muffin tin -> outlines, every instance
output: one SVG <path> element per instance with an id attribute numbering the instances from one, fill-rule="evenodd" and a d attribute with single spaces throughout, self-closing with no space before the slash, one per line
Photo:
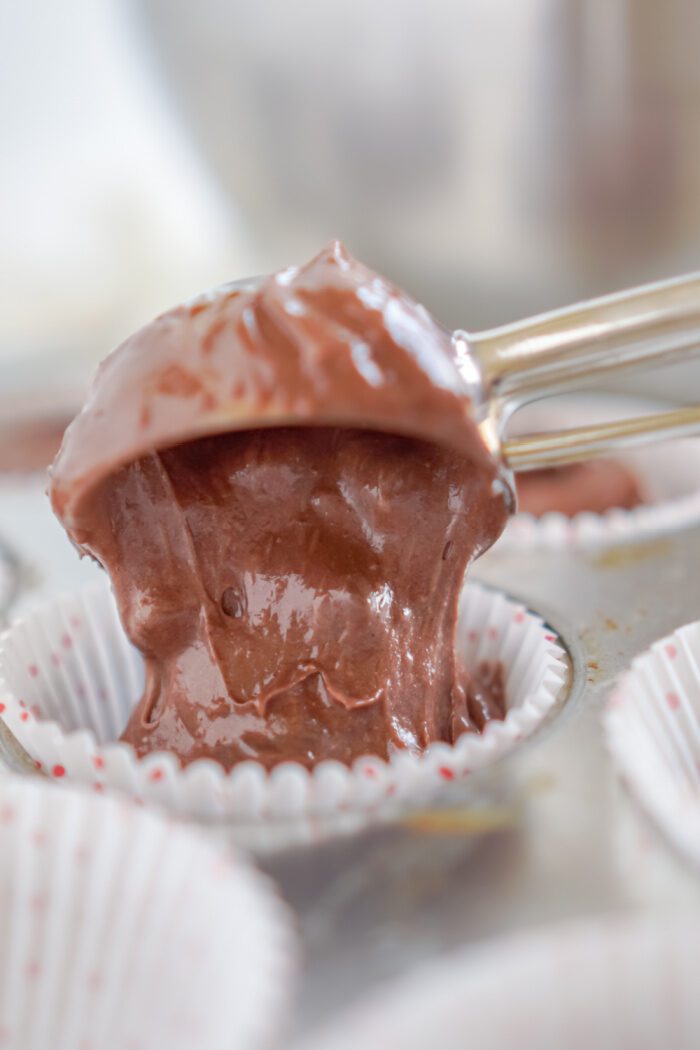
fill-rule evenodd
<path id="1" fill-rule="evenodd" d="M 560 640 L 571 661 L 571 682 L 561 711 L 510 756 L 468 778 L 445 782 L 428 808 L 395 814 L 395 820 L 361 833 L 271 854 L 262 861 L 299 915 L 306 946 L 306 968 L 297 1015 L 299 1037 L 384 980 L 453 948 L 530 926 L 601 913 L 700 905 L 700 879 L 637 804 L 638 793 L 622 791 L 604 738 L 602 714 L 615 679 L 649 646 L 700 616 L 700 604 L 692 568 L 700 563 L 700 527 L 691 526 L 627 539 L 613 546 L 518 550 L 499 545 L 475 565 L 470 578 L 512 595 L 527 608 L 536 610 Z M 10 741 L 6 762 L 20 762 Z"/>

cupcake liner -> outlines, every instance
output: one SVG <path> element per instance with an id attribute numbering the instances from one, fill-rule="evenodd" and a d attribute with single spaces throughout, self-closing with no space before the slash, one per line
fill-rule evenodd
<path id="1" fill-rule="evenodd" d="M 284 1012 L 292 974 L 292 922 L 264 878 L 196 832 L 115 799 L 100 799 L 83 790 L 59 790 L 47 782 L 7 776 L 0 778 L 0 1046 L 13 1050 L 192 1050 L 251 1050 L 265 1046 Z"/>
<path id="2" fill-rule="evenodd" d="M 695 865 L 700 866 L 700 621 L 686 625 L 658 642 L 634 660 L 630 670 L 619 679 L 610 697 L 604 720 L 607 741 L 617 768 L 634 796 L 669 840 Z"/>
<path id="3" fill-rule="evenodd" d="M 633 542 L 664 532 L 673 531 L 700 523 L 700 438 L 668 441 L 636 450 L 616 452 L 613 458 L 630 467 L 641 482 L 650 502 L 632 510 L 612 509 L 602 514 L 583 512 L 572 518 L 553 512 L 538 518 L 526 513 L 518 513 L 510 521 L 494 549 L 495 553 L 506 553 L 514 550 L 584 548 Z M 527 410 L 527 429 L 531 431 L 560 429 L 613 418 L 623 418 L 659 410 L 660 405 L 639 399 L 580 395 L 532 405 Z"/>
<path id="4" fill-rule="evenodd" d="M 420 1050 L 434 1046 L 444 1050 L 564 1050 L 695 1050 L 700 1044 L 700 1000 L 697 994 L 700 922 L 697 911 L 671 917 L 639 916 L 578 921 L 473 946 L 408 976 L 357 1004 L 320 1032 L 294 1046 L 294 1050 L 354 1050 L 358 1047 L 380 1047 L 384 1050 Z"/>
<path id="5" fill-rule="evenodd" d="M 490 723 L 483 734 L 464 734 L 454 746 L 434 744 L 421 757 L 402 753 L 387 763 L 371 755 L 357 760 L 350 768 L 332 760 L 319 763 L 311 772 L 293 762 L 281 764 L 268 774 L 257 762 L 241 762 L 228 774 L 212 760 L 199 760 L 183 770 L 174 755 L 159 752 L 138 760 L 129 745 L 116 742 L 143 687 L 142 659 L 125 637 L 107 580 L 100 580 L 39 610 L 12 626 L 0 643 L 0 692 L 3 720 L 30 757 L 48 775 L 91 783 L 97 790 L 116 789 L 197 819 L 229 822 L 245 845 L 263 847 L 326 835 L 329 823 L 334 831 L 351 830 L 401 806 L 421 803 L 442 785 L 503 757 L 535 729 L 553 706 L 568 675 L 568 662 L 554 634 L 534 615 L 501 594 L 470 583 L 462 593 L 458 643 L 467 668 L 483 660 L 499 660 L 504 665 L 508 713 L 504 721 Z"/>

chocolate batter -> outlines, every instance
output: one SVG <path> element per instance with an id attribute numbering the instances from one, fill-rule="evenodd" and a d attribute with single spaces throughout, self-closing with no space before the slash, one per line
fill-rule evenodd
<path id="1" fill-rule="evenodd" d="M 333 245 L 305 268 L 277 275 L 250 292 L 226 288 L 166 315 L 128 341 L 103 365 L 90 400 L 68 432 L 53 471 L 51 500 L 75 542 L 109 571 L 126 633 L 145 655 L 146 690 L 123 735 L 142 754 L 159 749 L 176 752 L 183 764 L 208 756 L 227 768 L 248 757 L 269 767 L 289 759 L 309 765 L 330 757 L 346 763 L 366 753 L 386 758 L 399 749 L 419 751 L 435 740 L 448 741 L 505 713 L 500 669 L 480 669 L 478 687 L 456 665 L 454 641 L 457 600 L 467 564 L 500 535 L 508 513 L 507 493 L 474 424 L 449 337 L 411 300 Z"/>
<path id="2" fill-rule="evenodd" d="M 613 508 L 632 509 L 646 501 L 640 482 L 631 470 L 616 460 L 594 460 L 588 462 L 534 471 L 519 475 L 517 481 L 519 510 L 539 517 L 550 512 L 559 512 L 570 518 L 584 511 L 600 514 Z"/>

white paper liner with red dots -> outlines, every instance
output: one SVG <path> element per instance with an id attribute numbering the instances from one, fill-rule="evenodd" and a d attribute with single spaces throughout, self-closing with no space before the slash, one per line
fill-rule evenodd
<path id="1" fill-rule="evenodd" d="M 162 1047 L 171 1050 L 254 1050 L 266 1045 L 284 1018 L 296 963 L 291 917 L 264 878 L 244 862 L 197 831 L 137 808 L 120 799 L 99 799 L 84 789 L 60 790 L 40 778 L 0 777 L 0 1046 L 9 1050 L 148 1050 Z"/>
<path id="2" fill-rule="evenodd" d="M 351 769 L 335 761 L 321 762 L 310 772 L 295 763 L 283 763 L 268 774 L 257 762 L 242 762 L 227 775 L 214 761 L 200 760 L 182 770 L 173 754 L 157 753 L 138 760 L 129 745 L 116 742 L 143 687 L 143 661 L 125 637 L 107 581 L 101 580 L 36 611 L 13 626 L 0 642 L 0 714 L 35 764 L 49 776 L 89 783 L 97 792 L 116 790 L 194 818 L 229 822 L 248 845 L 277 847 L 284 840 L 318 837 L 330 820 L 337 830 L 351 830 L 393 807 L 422 803 L 447 781 L 464 777 L 507 754 L 536 729 L 553 706 L 568 675 L 568 661 L 556 638 L 539 618 L 503 595 L 470 583 L 462 593 L 458 645 L 468 668 L 484 660 L 503 663 L 508 711 L 505 720 L 491 723 L 483 734 L 464 734 L 454 746 L 434 744 L 421 757 L 402 753 L 388 763 L 370 755 L 357 760 Z"/>
<path id="3" fill-rule="evenodd" d="M 660 442 L 637 450 L 622 451 L 613 458 L 629 467 L 639 479 L 649 502 L 630 510 L 612 509 L 602 514 L 583 512 L 571 518 L 554 511 L 538 518 L 526 513 L 518 513 L 508 523 L 493 551 L 498 554 L 531 549 L 584 549 L 640 541 L 662 533 L 678 530 L 700 523 L 700 438 Z M 611 419 L 642 415 L 660 407 L 643 399 L 607 395 L 585 395 L 579 394 L 531 405 L 527 407 L 528 430 L 551 430 Z"/>
<path id="4" fill-rule="evenodd" d="M 700 621 L 685 626 L 658 642 L 634 660 L 629 671 L 620 678 L 611 694 L 605 714 L 606 737 L 617 768 L 630 790 L 663 833 L 695 864 L 700 866 L 700 625 Z"/>
<path id="5" fill-rule="evenodd" d="M 668 915 L 623 915 L 581 919 L 472 945 L 417 970 L 391 984 L 384 984 L 306 1040 L 295 1042 L 290 1050 L 356 1050 L 364 1047 L 385 1050 L 561 1050 L 696 1050 L 700 1043 L 700 997 L 697 993 L 698 948 L 700 921 L 697 912 Z"/>

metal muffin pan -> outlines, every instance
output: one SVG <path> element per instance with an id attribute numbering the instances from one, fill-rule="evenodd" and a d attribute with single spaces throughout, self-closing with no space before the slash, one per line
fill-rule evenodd
<path id="1" fill-rule="evenodd" d="M 691 570 L 700 561 L 700 527 L 635 543 L 591 551 L 521 552 L 494 549 L 473 566 L 472 577 L 513 595 L 545 618 L 567 647 L 572 667 L 570 690 L 554 716 L 516 754 L 466 781 L 447 785 L 431 812 L 407 812 L 393 825 L 376 827 L 362 834 L 276 854 L 262 861 L 297 912 L 305 944 L 306 963 L 297 1013 L 297 1034 L 303 1035 L 385 979 L 398 975 L 457 946 L 557 920 L 629 910 L 700 904 L 700 882 L 621 791 L 603 740 L 600 712 L 614 678 L 650 643 L 700 615 L 700 603 Z M 5 766 L 28 769 L 11 741 L 6 741 L 1 753 Z"/>

